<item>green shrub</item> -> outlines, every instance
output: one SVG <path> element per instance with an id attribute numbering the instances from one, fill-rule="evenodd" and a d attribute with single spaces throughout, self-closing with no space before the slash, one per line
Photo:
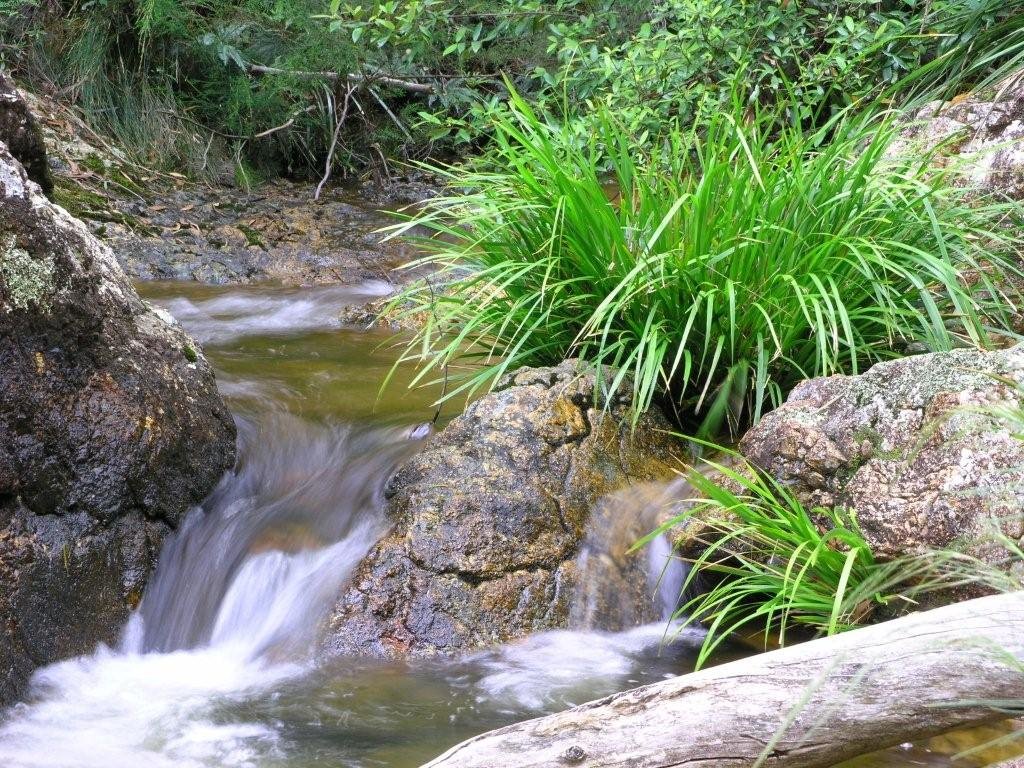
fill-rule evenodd
<path id="1" fill-rule="evenodd" d="M 966 198 L 923 158 L 886 154 L 895 128 L 887 116 L 839 116 L 811 134 L 779 121 L 778 113 L 748 109 L 741 98 L 711 118 L 706 130 L 670 131 L 647 157 L 635 151 L 630 132 L 609 116 L 582 146 L 569 129 L 544 121 L 515 95 L 510 113 L 496 121 L 493 154 L 480 167 L 436 169 L 464 192 L 431 200 L 397 232 L 421 226 L 435 235 L 420 242 L 430 252 L 421 262 L 441 271 L 431 285 L 415 284 L 396 299 L 396 306 L 428 318 L 404 356 L 421 364 L 420 382 L 443 371 L 453 382 L 448 397 L 485 388 L 497 375 L 523 365 L 547 365 L 572 356 L 619 369 L 612 391 L 631 381 L 637 410 L 658 399 L 685 425 L 711 433 L 753 422 L 803 377 L 856 371 L 917 346 L 933 350 L 987 343 L 987 324 L 1003 325 L 1006 301 L 997 288 L 1001 272 L 1014 269 L 1007 249 L 1017 234 L 996 224 L 1013 206 Z M 595 159 L 611 157 L 611 176 L 598 175 Z"/>
<path id="2" fill-rule="evenodd" d="M 333 132 L 329 114 L 334 87 L 324 78 L 286 75 L 253 76 L 248 70 L 249 63 L 269 64 L 297 71 L 344 70 L 354 63 L 352 42 L 339 40 L 316 15 L 326 9 L 322 0 L 227 0 L 93 0 L 50 4 L 35 23 L 44 33 L 35 40 L 25 40 L 14 64 L 22 77 L 42 88 L 56 87 L 63 98 L 73 101 L 97 129 L 110 136 L 139 161 L 198 174 L 219 161 L 221 167 L 241 158 L 271 173 L 301 173 L 322 165 Z M 288 130 L 272 131 L 262 138 L 250 137 L 288 123 Z"/>
<path id="3" fill-rule="evenodd" d="M 506 76 L 540 110 L 553 112 L 583 137 L 595 130 L 589 105 L 614 112 L 644 150 L 670 120 L 699 121 L 730 100 L 729 85 L 742 72 L 751 102 L 772 105 L 782 93 L 786 118 L 817 125 L 847 105 L 865 102 L 889 86 L 897 96 L 909 88 L 937 90 L 944 81 L 976 80 L 1021 60 L 1018 42 L 998 47 L 1010 32 L 1019 36 L 1021 14 L 1010 4 L 987 0 L 884 3 L 865 0 L 746 0 L 724 3 L 707 0 L 661 0 L 648 4 L 617 0 L 380 0 L 369 2 L 305 0 L 0 0 L 0 55 L 33 83 L 54 85 L 80 105 L 93 122 L 150 163 L 205 170 L 213 156 L 242 157 L 270 172 L 320 174 L 334 131 L 333 118 L 341 95 L 337 81 L 309 73 L 356 72 L 365 78 L 350 111 L 333 159 L 340 168 L 363 167 L 381 156 L 411 158 L 477 148 L 489 140 L 492 113 L 504 109 Z M 430 86 L 429 92 L 411 91 L 374 79 L 383 74 Z M 934 60 L 905 86 L 899 80 Z M 275 72 L 253 73 L 251 64 L 275 67 Z"/>
<path id="4" fill-rule="evenodd" d="M 731 83 L 741 74 L 750 100 L 771 106 L 781 97 L 789 117 L 807 123 L 827 119 L 836 110 L 873 97 L 915 68 L 929 43 L 919 35 L 913 6 L 847 0 L 840 2 L 781 2 L 758 0 L 720 3 L 703 0 L 668 0 L 654 4 L 648 16 L 630 37 L 617 45 L 605 40 L 599 29 L 564 23 L 553 25 L 550 50 L 558 55 L 559 68 L 540 72 L 547 87 L 537 99 L 546 104 L 567 94 L 570 105 L 592 102 L 609 108 L 638 135 L 644 130 L 656 133 L 670 120 L 678 118 L 686 122 L 701 118 L 698 109 L 728 108 Z M 585 133 L 590 127 L 585 114 L 578 118 Z"/>

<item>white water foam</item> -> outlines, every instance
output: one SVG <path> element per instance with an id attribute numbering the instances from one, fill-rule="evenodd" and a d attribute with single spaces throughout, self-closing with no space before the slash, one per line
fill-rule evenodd
<path id="1" fill-rule="evenodd" d="M 552 631 L 531 636 L 520 641 L 469 658 L 487 671 L 477 684 L 482 697 L 488 697 L 510 708 L 542 711 L 554 704 L 561 706 L 581 703 L 592 697 L 594 686 L 631 687 L 641 682 L 630 678 L 644 656 L 699 647 L 704 634 L 702 630 L 656 623 L 620 632 Z"/>
<path id="2" fill-rule="evenodd" d="M 351 568 L 374 540 L 370 527 L 364 525 L 346 539 L 324 549 L 290 554 L 272 550 L 250 556 L 238 571 L 220 606 L 210 643 L 205 647 L 162 653 L 141 653 L 146 629 L 139 613 L 131 617 L 119 651 L 101 647 L 95 654 L 45 667 L 34 676 L 31 701 L 14 708 L 0 727 L 0 766 L 19 768 L 253 768 L 281 755 L 275 730 L 257 722 L 217 722 L 216 710 L 224 705 L 271 694 L 275 686 L 310 671 L 305 659 L 319 618 Z"/>
<path id="3" fill-rule="evenodd" d="M 280 754 L 275 731 L 256 722 L 216 722 L 215 709 L 226 699 L 240 700 L 272 688 L 275 684 L 301 673 L 302 667 L 247 659 L 228 646 L 141 655 L 100 648 L 95 654 L 49 666 L 36 673 L 30 702 L 12 708 L 0 729 L 0 764 L 8 768 L 210 768 L 252 768 L 262 761 Z"/>
<path id="4" fill-rule="evenodd" d="M 203 300 L 193 300 L 181 297 L 159 302 L 168 311 L 202 344 L 224 344 L 249 335 L 290 334 L 337 328 L 341 325 L 339 316 L 343 308 L 388 295 L 394 291 L 394 286 L 384 281 L 372 280 L 349 286 L 335 286 L 301 289 L 262 289 L 257 292 L 243 288 Z"/>
<path id="5" fill-rule="evenodd" d="M 7 768 L 250 768 L 283 758 L 276 729 L 266 723 L 224 717 L 223 708 L 274 695 L 275 688 L 309 672 L 317 632 L 348 574 L 381 533 L 381 487 L 400 458 L 413 448 L 407 430 L 379 430 L 362 434 L 339 428 L 321 427 L 281 417 L 258 429 L 244 424 L 249 448 L 241 469 L 228 476 L 206 503 L 210 510 L 195 510 L 168 544 L 142 605 L 127 624 L 119 650 L 101 647 L 92 655 L 48 666 L 35 673 L 28 701 L 7 711 L 0 722 L 0 766 Z"/>

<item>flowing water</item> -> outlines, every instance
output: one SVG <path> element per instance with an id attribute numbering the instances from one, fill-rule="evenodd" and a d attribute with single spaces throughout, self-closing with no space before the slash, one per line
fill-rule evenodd
<path id="1" fill-rule="evenodd" d="M 381 497 L 387 477 L 429 434 L 436 391 L 405 389 L 411 372 L 399 369 L 393 385 L 382 394 L 378 388 L 397 355 L 390 335 L 342 327 L 337 318 L 342 307 L 382 294 L 381 283 L 356 286 L 290 290 L 268 286 L 224 289 L 188 284 L 144 285 L 143 292 L 172 312 L 203 343 L 239 425 L 239 465 L 168 541 L 140 607 L 130 620 L 119 645 L 39 670 L 27 700 L 6 712 L 0 721 L 0 766 L 7 768 L 267 768 L 417 766 L 458 741 L 488 729 L 576 704 L 605 694 L 689 671 L 700 636 L 694 629 L 666 637 L 666 622 L 682 577 L 678 565 L 666 566 L 667 548 L 652 548 L 646 568 L 656 622 L 618 633 L 584 630 L 551 632 L 457 660 L 394 662 L 348 659 L 316 664 L 317 631 L 347 575 L 385 528 Z M 859 766 L 953 765 L 936 753 L 909 747 L 859 762 Z M 611 547 L 632 543 L 609 529 L 586 542 L 580 566 L 592 568 Z M 593 626 L 586 596 L 581 596 L 579 626 Z"/>

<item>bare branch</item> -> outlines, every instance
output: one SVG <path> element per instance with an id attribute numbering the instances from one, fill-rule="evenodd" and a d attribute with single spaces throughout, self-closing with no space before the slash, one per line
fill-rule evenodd
<path id="1" fill-rule="evenodd" d="M 263 131 L 252 136 L 251 139 L 257 139 L 265 137 L 279 131 L 289 128 L 294 124 L 296 117 L 302 114 L 307 114 L 316 110 L 316 105 L 311 105 L 295 113 L 284 123 L 280 125 Z"/>
<path id="2" fill-rule="evenodd" d="M 367 75 L 356 73 L 342 73 L 326 71 L 312 71 L 290 70 L 255 64 L 248 64 L 248 71 L 254 74 L 285 75 L 303 78 L 322 78 L 330 80 L 343 79 L 349 83 L 362 85 L 366 84 L 379 83 L 415 93 L 435 93 L 435 86 L 429 83 L 421 83 L 405 80 L 382 74 L 372 75 Z"/>
<path id="3" fill-rule="evenodd" d="M 318 200 L 324 186 L 329 179 L 331 175 L 334 154 L 340 135 L 341 130 L 345 122 L 348 112 L 350 99 L 355 88 L 353 85 L 347 85 L 343 105 L 340 114 L 336 114 L 336 121 L 330 146 L 325 161 L 325 172 L 323 177 L 315 189 L 314 200 Z"/>

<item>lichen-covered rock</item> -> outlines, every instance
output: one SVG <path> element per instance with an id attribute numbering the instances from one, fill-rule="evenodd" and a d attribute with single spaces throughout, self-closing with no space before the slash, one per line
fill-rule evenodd
<path id="1" fill-rule="evenodd" d="M 586 537 L 591 509 L 600 496 L 633 482 L 668 476 L 674 463 L 676 444 L 665 432 L 668 423 L 656 412 L 647 413 L 633 432 L 623 422 L 629 402 L 622 396 L 604 413 L 594 400 L 595 375 L 571 360 L 555 368 L 522 369 L 501 381 L 494 391 L 473 403 L 397 473 L 388 490 L 388 509 L 395 527 L 362 561 L 332 617 L 327 647 L 330 652 L 396 656 L 462 652 L 567 624 L 576 578 L 575 557 Z"/>
<path id="2" fill-rule="evenodd" d="M 921 355 L 878 364 L 860 376 L 835 376 L 807 381 L 795 388 L 784 405 L 768 415 L 741 440 L 741 452 L 756 465 L 783 481 L 807 504 L 845 507 L 854 511 L 866 538 L 878 554 L 889 557 L 918 550 L 962 544 L 981 558 L 993 558 L 999 549 L 985 542 L 993 523 L 1016 542 L 1024 536 L 1024 440 L 1016 433 L 1021 427 L 993 413 L 1000 407 L 1019 405 L 1024 377 L 1024 346 L 992 352 L 969 350 Z"/>
<path id="3" fill-rule="evenodd" d="M 233 462 L 234 424 L 217 392 L 212 370 L 192 340 L 167 315 L 142 302 L 112 253 L 64 210 L 51 204 L 0 142 L 0 701 L 18 696 L 33 667 L 90 650 L 98 641 L 112 642 L 141 592 L 164 534 L 213 487 Z"/>
<path id="4" fill-rule="evenodd" d="M 957 169 L 971 187 L 988 192 L 999 192 L 1017 200 L 1024 200 L 1024 79 L 1014 85 L 997 89 L 990 99 L 974 96 L 948 104 L 933 102 L 923 107 L 908 118 L 908 125 L 894 147 L 895 151 L 910 152 L 939 148 L 939 157 L 958 156 Z"/>
<path id="5" fill-rule="evenodd" d="M 6 144 L 9 152 L 24 166 L 29 178 L 38 184 L 47 196 L 53 192 L 53 181 L 48 164 L 47 155 L 42 134 L 34 119 L 26 102 L 7 75 L 0 71 L 0 140 Z"/>

